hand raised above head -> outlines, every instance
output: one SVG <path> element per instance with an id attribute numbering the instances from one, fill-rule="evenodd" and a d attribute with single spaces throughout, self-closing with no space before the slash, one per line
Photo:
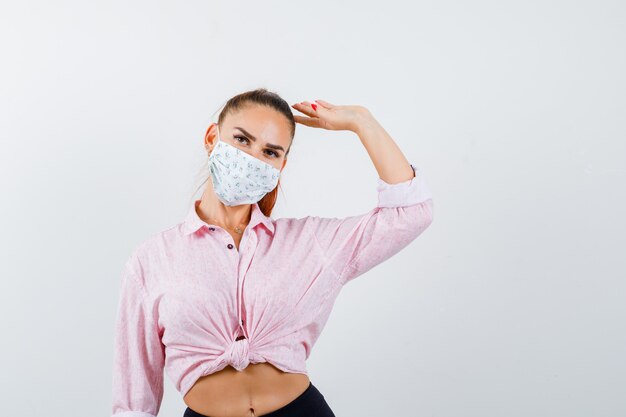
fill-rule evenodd
<path id="1" fill-rule="evenodd" d="M 296 122 L 310 127 L 321 128 L 329 130 L 346 130 L 355 131 L 358 125 L 359 120 L 369 115 L 369 111 L 365 107 L 358 105 L 335 105 L 322 100 L 315 100 L 316 103 L 310 103 L 306 101 L 292 105 L 293 108 L 303 113 L 308 117 L 297 115 L 293 115 Z"/>

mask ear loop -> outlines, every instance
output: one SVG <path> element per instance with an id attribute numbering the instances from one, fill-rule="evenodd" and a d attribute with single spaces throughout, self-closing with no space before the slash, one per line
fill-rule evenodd
<path id="1" fill-rule="evenodd" d="M 217 136 L 217 142 L 220 142 L 221 141 L 220 134 L 219 126 L 220 125 L 216 124 Z"/>

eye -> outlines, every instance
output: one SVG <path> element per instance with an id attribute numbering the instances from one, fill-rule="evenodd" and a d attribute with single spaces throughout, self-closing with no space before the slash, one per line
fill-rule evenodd
<path id="1" fill-rule="evenodd" d="M 247 137 L 243 136 L 235 135 L 234 138 L 238 143 L 246 144 L 249 143 L 249 139 Z M 271 150 L 267 150 L 268 151 L 272 158 L 277 158 L 281 156 L 276 152 Z M 242 139 L 246 141 L 244 142 L 240 141 L 239 139 Z"/>

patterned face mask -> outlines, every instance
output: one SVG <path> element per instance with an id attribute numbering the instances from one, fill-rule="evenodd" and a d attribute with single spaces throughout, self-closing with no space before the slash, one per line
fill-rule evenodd
<path id="1" fill-rule="evenodd" d="M 271 165 L 254 157 L 234 146 L 220 140 L 219 126 L 216 124 L 218 142 L 210 154 L 208 163 L 210 170 L 214 190 L 219 199 L 227 206 L 232 206 L 244 204 L 252 204 L 257 202 L 276 187 L 279 177 L 280 171 Z"/>

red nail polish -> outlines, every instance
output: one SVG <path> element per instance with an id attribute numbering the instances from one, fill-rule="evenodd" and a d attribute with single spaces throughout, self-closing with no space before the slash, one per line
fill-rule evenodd
<path id="1" fill-rule="evenodd" d="M 315 111 L 316 109 L 317 111 L 317 105 L 313 103 L 311 105 Z"/>

